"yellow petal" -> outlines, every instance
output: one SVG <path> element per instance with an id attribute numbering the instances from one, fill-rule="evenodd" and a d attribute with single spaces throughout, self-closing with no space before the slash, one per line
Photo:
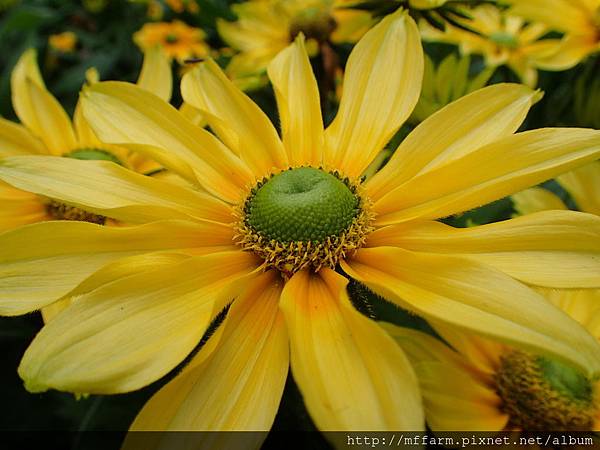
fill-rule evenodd
<path id="1" fill-rule="evenodd" d="M 367 189 L 370 197 L 374 200 L 381 198 L 385 193 L 418 175 L 440 167 L 446 163 L 460 158 L 500 138 L 511 135 L 518 129 L 538 95 L 526 86 L 514 84 L 497 84 L 473 92 L 448 105 L 432 115 L 415 128 L 400 145 L 384 168 L 368 182 Z"/>
<path id="2" fill-rule="evenodd" d="M 423 396 L 428 426 L 434 431 L 462 431 L 467 430 L 490 431 L 501 431 L 508 422 L 508 416 L 501 411 L 501 400 L 490 385 L 491 379 L 483 380 L 475 375 L 469 360 L 462 357 L 436 339 L 423 333 L 385 323 L 385 328 L 406 351 L 416 371 Z"/>
<path id="3" fill-rule="evenodd" d="M 27 389 L 32 392 L 43 392 L 50 388 L 81 393 L 119 393 L 138 389 L 162 377 L 182 361 L 199 342 L 214 313 L 213 307 L 229 284 L 247 275 L 256 268 L 252 257 L 238 251 L 188 258 L 183 261 L 161 266 L 106 284 L 95 290 L 77 297 L 73 303 L 40 331 L 25 353 L 19 368 L 19 374 L 24 380 Z"/>
<path id="4" fill-rule="evenodd" d="M 564 32 L 573 32 L 576 34 L 588 26 L 589 20 L 589 12 L 582 8 L 578 7 L 577 2 L 569 0 L 510 0 L 511 5 L 510 14 L 513 15 L 523 17 L 531 21 L 544 23 L 554 30 Z"/>
<path id="5" fill-rule="evenodd" d="M 175 221 L 160 222 L 134 227 L 105 227 L 89 223 L 72 221 L 62 221 L 29 225 L 0 235 L 0 247 L 2 251 L 0 258 L 0 315 L 17 315 L 36 310 L 57 300 L 66 295 L 90 275 L 110 262 L 128 256 L 156 251 L 207 247 L 216 251 L 231 246 L 231 232 L 228 228 L 213 224 Z"/>
<path id="6" fill-rule="evenodd" d="M 464 211 L 495 200 L 541 182 L 561 173 L 597 159 L 600 155 L 600 131 L 587 129 L 565 128 L 547 128 L 523 132 L 503 138 L 476 150 L 458 159 L 416 177 L 388 193 L 375 203 L 374 210 L 378 215 L 377 222 L 382 225 L 404 221 L 416 218 L 438 218 Z"/>
<path id="7" fill-rule="evenodd" d="M 348 60 L 343 82 L 344 90 L 337 116 L 326 131 L 326 140 L 331 153 L 331 160 L 327 161 L 331 166 L 341 170 L 348 176 L 357 177 L 365 170 L 371 161 L 386 144 L 409 116 L 418 101 L 423 74 L 423 55 L 417 26 L 404 10 L 387 16 L 364 36 L 354 48 Z"/>
<path id="8" fill-rule="evenodd" d="M 118 279 L 128 277 L 147 270 L 162 267 L 168 268 L 171 265 L 190 257 L 180 253 L 148 253 L 146 254 L 136 255 L 122 258 L 105 266 L 86 279 L 61 299 L 44 307 L 41 311 L 44 323 L 47 323 L 73 303 L 77 296 L 87 293 L 103 285 L 114 281 Z"/>
<path id="9" fill-rule="evenodd" d="M 24 82 L 24 88 L 33 113 L 28 119 L 27 127 L 41 139 L 45 145 L 49 153 L 56 155 L 60 155 L 69 152 L 77 147 L 77 142 L 70 118 L 59 103 L 46 89 L 27 77 Z"/>
<path id="10" fill-rule="evenodd" d="M 151 146 L 162 149 L 164 153 L 169 154 L 165 159 L 179 159 L 193 170 L 199 183 L 212 193 L 226 200 L 235 202 L 239 201 L 243 191 L 253 177 L 244 163 L 219 142 L 213 135 L 191 123 L 173 107 L 147 91 L 131 84 L 116 82 L 102 82 L 94 85 L 85 90 L 82 95 L 82 103 L 84 115 L 96 133 L 103 141 L 118 144 L 125 143 Z"/>
<path id="11" fill-rule="evenodd" d="M 152 93 L 168 103 L 172 94 L 172 86 L 173 82 L 172 77 L 171 64 L 170 60 L 161 47 L 158 46 L 145 51 L 143 65 L 136 84 L 140 87 Z"/>
<path id="12" fill-rule="evenodd" d="M 181 374 L 154 395 L 138 415 L 131 427 L 131 431 L 171 430 L 188 431 L 269 431 L 277 411 L 288 371 L 289 361 L 288 339 L 284 321 L 278 306 L 282 283 L 277 279 L 278 275 L 271 271 L 253 280 L 243 294 L 235 300 L 225 320 L 219 327 L 219 332 L 214 334 Z M 227 434 L 220 437 L 204 436 L 196 441 L 195 449 L 213 448 L 227 448 Z M 260 442 L 267 434 L 256 433 L 247 444 L 251 447 L 255 446 L 254 437 Z M 133 449 L 136 436 L 130 434 L 128 439 Z M 161 443 L 167 448 L 168 434 Z"/>
<path id="13" fill-rule="evenodd" d="M 456 228 L 437 222 L 408 223 L 382 228 L 371 234 L 368 241 L 369 247 L 392 246 L 422 252 L 460 255 L 481 263 L 490 265 L 528 284 L 561 288 L 585 288 L 600 287 L 600 217 L 572 211 L 546 211 L 492 224 L 466 228 Z"/>
<path id="14" fill-rule="evenodd" d="M 255 177 L 259 179 L 272 173 L 274 168 L 285 168 L 288 163 L 285 151 L 275 129 L 266 114 L 248 97 L 235 86 L 226 76 L 214 61 L 208 60 L 183 76 L 181 88 L 184 100 L 207 114 L 207 123 L 212 124 L 213 117 L 220 119 L 219 126 L 228 128 L 229 133 L 233 133 L 237 136 L 239 145 L 234 151 L 239 154 L 252 170 Z"/>
<path id="15" fill-rule="evenodd" d="M 544 289 L 536 289 L 546 298 L 584 326 L 591 334 L 600 340 L 600 290 L 596 289 L 568 290 Z"/>
<path id="16" fill-rule="evenodd" d="M 0 178 L 16 187 L 75 206 L 94 213 L 131 223 L 137 223 L 165 219 L 203 219 L 227 223 L 231 222 L 231 211 L 229 206 L 210 195 L 188 188 L 135 173 L 111 162 L 101 161 L 84 161 L 75 159 L 46 156 L 18 156 L 6 158 L 0 161 Z"/>
<path id="17" fill-rule="evenodd" d="M 296 273 L 284 288 L 281 303 L 290 335 L 292 372 L 303 396 L 307 408 L 317 427 L 324 431 L 361 430 L 420 430 L 423 426 L 423 413 L 416 379 L 407 358 L 396 344 L 377 324 L 357 312 L 350 303 L 346 293 L 347 280 L 329 269 L 322 269 L 317 275 L 307 270 Z"/>
<path id="18" fill-rule="evenodd" d="M 427 318 L 460 327 L 485 336 L 558 358 L 575 365 L 588 374 L 600 373 L 600 343 L 580 325 L 529 288 L 498 271 L 478 262 L 454 256 L 417 253 L 390 247 L 360 249 L 353 260 L 342 263 L 342 267 L 349 275 L 365 284 L 383 297 Z"/>
<path id="19" fill-rule="evenodd" d="M 324 142 L 323 137 L 323 122 L 321 112 L 318 88 L 307 53 L 304 46 L 304 35 L 297 37 L 295 42 L 280 53 L 269 65 L 268 71 L 276 96 L 281 124 L 283 141 L 291 166 L 311 165 L 317 167 L 321 165 Z"/>
<path id="20" fill-rule="evenodd" d="M 559 176 L 557 180 L 569 193 L 572 196 L 580 210 L 589 213 L 600 215 L 600 162 L 596 161 L 595 162 Z"/>
<path id="21" fill-rule="evenodd" d="M 0 157 L 28 154 L 45 154 L 47 151 L 43 143 L 29 132 L 25 127 L 2 118 L 0 118 Z"/>
<path id="22" fill-rule="evenodd" d="M 0 181 L 0 233 L 24 225 L 44 220 L 48 218 L 45 206 L 42 200 L 34 194 L 17 189 L 5 183 Z"/>
<path id="23" fill-rule="evenodd" d="M 512 195 L 511 200 L 513 201 L 514 209 L 521 215 L 548 210 L 563 210 L 568 209 L 561 199 L 551 192 L 545 189 L 536 187 L 525 190 Z"/>

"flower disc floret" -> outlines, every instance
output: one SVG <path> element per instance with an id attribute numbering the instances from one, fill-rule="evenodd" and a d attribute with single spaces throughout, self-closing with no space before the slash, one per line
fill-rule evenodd
<path id="1" fill-rule="evenodd" d="M 510 425 L 525 430 L 573 431 L 577 430 L 582 431 L 591 430 L 598 410 L 594 396 L 594 387 L 590 380 L 574 368 L 552 359 L 533 355 L 524 351 L 514 350 L 501 357 L 501 365 L 496 376 L 497 391 L 503 402 L 503 410 L 510 416 Z"/>
<path id="2" fill-rule="evenodd" d="M 335 267 L 340 257 L 362 246 L 370 229 L 371 215 L 368 210 L 368 203 L 359 193 L 359 186 L 335 172 L 309 167 L 298 167 L 281 172 L 259 182 L 251 191 L 241 209 L 237 226 L 237 241 L 245 249 L 255 252 L 264 259 L 268 265 L 287 273 L 292 273 L 311 265 L 316 271 L 324 266 Z"/>

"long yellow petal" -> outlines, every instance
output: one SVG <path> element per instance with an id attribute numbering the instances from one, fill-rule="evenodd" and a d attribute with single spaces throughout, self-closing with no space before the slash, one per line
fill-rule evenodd
<path id="1" fill-rule="evenodd" d="M 173 81 L 172 77 L 171 64 L 170 60 L 161 47 L 158 46 L 145 51 L 143 65 L 136 84 L 140 87 L 152 93 L 163 100 L 169 102 L 171 98 Z"/>
<path id="2" fill-rule="evenodd" d="M 381 198 L 384 194 L 419 174 L 432 170 L 466 155 L 500 138 L 511 135 L 519 128 L 533 103 L 538 98 L 538 94 L 525 86 L 516 84 L 497 84 L 473 92 L 448 105 L 429 117 L 415 128 L 400 145 L 383 169 L 366 184 L 369 196 L 374 200 Z"/>
<path id="3" fill-rule="evenodd" d="M 208 248 L 215 251 L 231 248 L 231 229 L 216 224 L 176 221 L 158 222 L 135 227 L 105 227 L 89 223 L 61 221 L 29 225 L 0 235 L 0 315 L 18 315 L 33 311 L 54 302 L 67 294 L 94 272 L 111 262 L 127 256 L 165 250 Z"/>
<path id="4" fill-rule="evenodd" d="M 572 196 L 580 210 L 589 213 L 600 215 L 600 162 L 596 161 L 595 162 L 559 176 L 557 180 L 569 193 Z"/>
<path id="5" fill-rule="evenodd" d="M 417 253 L 390 247 L 360 249 L 351 261 L 342 262 L 342 267 L 349 275 L 365 284 L 383 297 L 427 318 L 460 327 L 482 335 L 541 353 L 550 355 L 577 366 L 586 373 L 594 375 L 600 373 L 600 343 L 580 325 L 531 289 L 489 266 L 464 258 L 454 256 Z"/>
<path id="6" fill-rule="evenodd" d="M 131 223 L 137 223 L 165 219 L 201 219 L 228 223 L 232 221 L 230 207 L 213 196 L 169 182 L 147 177 L 106 161 L 83 161 L 75 159 L 46 156 L 19 156 L 6 158 L 0 161 L 0 178 L 16 187 L 75 206 L 94 213 Z"/>
<path id="7" fill-rule="evenodd" d="M 44 143 L 47 148 L 49 153 L 59 155 L 69 152 L 77 147 L 77 142 L 74 130 L 69 117 L 60 104 L 47 90 L 27 77 L 24 84 L 33 111 L 35 115 L 27 125 Z"/>
<path id="8" fill-rule="evenodd" d="M 171 265 L 188 258 L 191 256 L 180 253 L 146 253 L 122 258 L 105 266 L 86 279 L 61 299 L 42 308 L 41 311 L 44 323 L 47 323 L 73 303 L 77 296 L 87 293 L 103 285 L 114 281 L 118 279 L 134 275 L 150 269 L 157 269 L 159 266 L 167 268 Z"/>
<path id="9" fill-rule="evenodd" d="M 268 67 L 268 74 L 275 91 L 281 124 L 283 141 L 291 166 L 311 165 L 317 167 L 321 166 L 324 144 L 323 127 L 318 88 L 307 53 L 304 46 L 304 37 L 301 36 L 274 59 Z"/>
<path id="10" fill-rule="evenodd" d="M 566 210 L 568 208 L 558 196 L 547 190 L 539 187 L 533 187 L 512 195 L 511 200 L 513 201 L 514 209 L 521 215 L 550 210 Z"/>
<path id="11" fill-rule="evenodd" d="M 31 134 L 31 132 L 21 125 L 12 122 L 0 117 L 0 157 L 28 154 L 44 154 L 48 152 L 41 141 Z"/>
<path id="12" fill-rule="evenodd" d="M 193 257 L 180 262 L 164 265 L 112 282 L 79 297 L 40 331 L 25 353 L 19 368 L 19 374 L 24 379 L 26 388 L 32 392 L 43 392 L 50 388 L 78 393 L 119 393 L 138 389 L 162 377 L 182 361 L 199 342 L 214 313 L 214 306 L 229 284 L 249 274 L 256 268 L 252 257 L 237 251 L 197 257 Z"/>
<path id="13" fill-rule="evenodd" d="M 564 128 L 546 128 L 519 133 L 496 141 L 468 154 L 463 157 L 414 178 L 388 193 L 375 203 L 374 210 L 378 215 L 377 222 L 382 225 L 405 221 L 416 218 L 431 219 L 447 216 L 459 212 L 490 202 L 539 183 L 552 177 L 597 159 L 600 155 L 600 130 Z"/>
<path id="14" fill-rule="evenodd" d="M 416 379 L 405 355 L 387 334 L 374 322 L 357 312 L 350 303 L 346 293 L 347 279 L 329 269 L 322 269 L 317 275 L 307 270 L 296 273 L 284 288 L 281 303 L 290 335 L 292 372 L 303 396 L 307 408 L 317 427 L 324 431 L 361 430 L 419 430 L 423 428 L 423 413 Z"/>
<path id="15" fill-rule="evenodd" d="M 528 284 L 560 288 L 589 288 L 600 287 L 600 217 L 572 211 L 546 211 L 532 214 L 505 221 L 470 228 L 456 228 L 434 221 L 403 224 L 381 228 L 369 236 L 368 247 L 393 246 L 420 252 L 460 255 L 481 263 L 490 265 Z"/>
<path id="16" fill-rule="evenodd" d="M 131 431 L 175 430 L 180 431 L 268 431 L 272 424 L 279 405 L 289 366 L 288 340 L 284 321 L 278 306 L 282 283 L 272 271 L 253 280 L 244 293 L 235 300 L 224 322 L 220 326 L 220 333 L 213 335 L 182 373 L 153 396 L 138 415 L 131 427 Z M 228 435 L 219 437 L 209 436 L 199 436 L 193 448 L 204 449 L 227 448 Z M 257 433 L 244 444 L 244 449 L 258 447 L 266 435 Z M 169 435 L 157 437 L 166 449 Z M 136 437 L 129 435 L 132 447 Z"/>
<path id="17" fill-rule="evenodd" d="M 385 328 L 406 351 L 416 371 L 423 396 L 428 426 L 434 431 L 462 431 L 466 430 L 485 431 L 502 431 L 510 418 L 501 411 L 501 400 L 493 390 L 491 379 L 482 379 L 474 375 L 470 362 L 434 338 L 418 331 L 385 324 Z"/>
<path id="18" fill-rule="evenodd" d="M 364 171 L 372 160 L 382 149 L 409 116 L 418 100 L 422 82 L 424 62 L 418 29 L 411 17 L 401 10 L 386 17 L 366 34 L 354 48 L 348 60 L 343 83 L 344 91 L 337 116 L 326 131 L 326 139 L 331 155 L 327 165 L 340 169 L 348 176 L 357 177 Z"/>
<path id="19" fill-rule="evenodd" d="M 567 290 L 545 289 L 536 289 L 545 297 L 580 323 L 593 335 L 600 340 L 600 289 Z"/>
<path id="20" fill-rule="evenodd" d="M 101 82 L 84 90 L 81 100 L 85 117 L 96 133 L 103 141 L 118 144 L 146 145 L 162 149 L 169 156 L 165 159 L 179 158 L 193 170 L 198 182 L 209 191 L 228 201 L 238 202 L 247 184 L 253 180 L 251 173 L 245 164 L 224 146 L 210 133 L 194 125 L 173 107 L 147 91 L 132 84 L 117 82 Z"/>
<path id="21" fill-rule="evenodd" d="M 263 111 L 231 82 L 214 61 L 208 60 L 183 76 L 181 89 L 184 100 L 202 111 L 208 113 L 206 117 L 209 124 L 213 121 L 213 117 L 220 119 L 220 128 L 226 126 L 229 132 L 238 136 L 238 148 L 232 150 L 240 155 L 252 170 L 257 180 L 268 175 L 275 169 L 285 168 L 288 164 L 287 157 L 282 144 L 273 125 Z"/>

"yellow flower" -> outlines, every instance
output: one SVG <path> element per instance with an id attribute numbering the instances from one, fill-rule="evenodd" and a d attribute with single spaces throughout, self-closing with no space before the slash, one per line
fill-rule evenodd
<path id="1" fill-rule="evenodd" d="M 46 155 L 61 156 L 83 160 L 102 160 L 111 161 L 141 173 L 149 173 L 160 168 L 154 161 L 122 147 L 102 143 L 90 128 L 82 113 L 80 104 L 78 104 L 72 121 L 51 93 L 46 89 L 37 64 L 35 50 L 31 49 L 23 54 L 14 68 L 11 79 L 13 106 L 22 124 L 17 124 L 0 118 L 0 157 L 19 155 Z M 0 211 L 0 233 L 22 225 L 49 220 L 80 220 L 103 224 L 115 224 L 105 217 L 53 200 L 52 195 L 40 196 L 33 192 L 27 192 L 0 181 L 0 197 L 2 204 Z M 171 97 L 171 74 L 168 60 L 158 51 L 146 52 L 143 66 L 137 84 L 167 100 Z M 43 309 L 44 320 L 48 320 L 65 307 L 65 301 Z M 97 73 L 91 68 L 88 72 L 88 83 L 97 82 Z"/>
<path id="2" fill-rule="evenodd" d="M 562 362 L 443 326 L 433 327 L 452 348 L 439 340 L 420 332 L 385 324 L 384 326 L 408 354 L 420 381 L 427 423 L 433 431 L 462 431 L 466 430 L 497 431 L 583 431 L 600 430 L 600 381 L 588 377 L 583 373 Z M 546 295 L 551 302 L 589 330 L 596 339 L 600 339 L 600 301 L 599 290 L 575 290 L 566 297 L 558 291 L 548 291 Z"/>
<path id="3" fill-rule="evenodd" d="M 228 75 L 235 80 L 239 80 L 239 85 L 244 87 L 244 78 L 255 79 L 257 74 L 264 73 L 270 61 L 282 50 L 288 46 L 301 31 L 306 36 L 308 53 L 312 56 L 319 52 L 319 46 L 330 40 L 335 43 L 348 42 L 356 42 L 375 22 L 367 12 L 343 8 L 353 2 L 349 0 L 266 0 L 262 1 L 249 1 L 231 6 L 238 19 L 235 23 L 222 20 L 217 21 L 218 31 L 225 42 L 240 53 L 232 58 L 227 68 Z"/>
<path id="4" fill-rule="evenodd" d="M 428 424 L 435 431 L 462 430 L 529 430 L 572 431 L 586 429 L 600 430 L 600 381 L 592 381 L 576 370 L 554 360 L 539 356 L 442 326 L 434 328 L 453 347 L 454 351 L 428 335 L 387 325 L 385 326 L 409 354 L 421 382 Z M 600 339 L 600 290 L 594 289 L 577 290 L 547 289 L 537 288 L 540 293 L 587 329 L 595 338 Z M 557 182 L 570 193 L 580 209 L 590 214 L 600 215 L 600 162 L 597 161 L 557 177 Z M 535 187 L 513 195 L 516 210 L 521 213 L 539 217 L 548 211 L 568 209 L 559 197 L 547 190 Z M 592 249 L 596 240 L 592 233 L 589 238 Z M 566 255 L 561 264 L 569 264 Z"/>
<path id="5" fill-rule="evenodd" d="M 474 77 L 469 77 L 470 63 L 470 57 L 467 55 L 459 57 L 452 53 L 442 60 L 437 68 L 429 57 L 425 54 L 425 66 L 422 93 L 410 119 L 419 123 L 446 105 L 469 93 L 485 86 L 495 70 L 493 67 L 484 69 Z"/>
<path id="6" fill-rule="evenodd" d="M 170 9 L 179 14 L 183 13 L 186 9 L 189 13 L 195 14 L 199 12 L 199 6 L 195 0 L 165 0 Z"/>
<path id="7" fill-rule="evenodd" d="M 521 16 L 527 20 L 544 23 L 549 29 L 565 33 L 565 37 L 558 52 L 547 61 L 542 62 L 548 66 L 548 70 L 565 70 L 575 65 L 592 53 L 600 51 L 600 0 L 506 0 L 513 5 L 510 10 L 513 14 Z"/>
<path id="8" fill-rule="evenodd" d="M 175 20 L 169 23 L 165 22 L 157 23 L 147 23 L 138 31 L 133 36 L 134 42 L 144 51 L 158 46 L 162 48 L 167 55 L 182 62 L 186 59 L 197 57 L 201 58 L 206 57 L 209 53 L 209 47 L 204 40 L 206 35 L 201 29 L 191 27 L 180 21 Z"/>
<path id="9" fill-rule="evenodd" d="M 339 111 L 332 123 L 324 130 L 317 85 L 301 35 L 267 66 L 277 99 L 283 137 L 257 105 L 227 78 L 211 59 L 184 75 L 181 92 L 186 102 L 202 111 L 215 135 L 195 126 L 167 103 L 130 83 L 102 82 L 86 88 L 82 96 L 84 115 L 104 142 L 129 143 L 183 177 L 196 188 L 162 182 L 102 161 L 88 161 L 81 175 L 82 160 L 19 155 L 0 160 L 0 178 L 22 188 L 52 194 L 60 200 L 138 226 L 104 227 L 82 222 L 50 222 L 28 226 L 0 235 L 0 311 L 6 315 L 23 314 L 72 295 L 77 299 L 39 332 L 25 354 L 18 371 L 31 392 L 50 390 L 111 394 L 136 390 L 160 378 L 185 361 L 185 367 L 146 404 L 131 429 L 216 430 L 268 430 L 273 422 L 290 366 L 314 422 L 320 430 L 417 430 L 423 428 L 423 415 L 416 377 L 400 348 L 377 324 L 354 309 L 345 290 L 351 277 L 395 303 L 436 322 L 448 323 L 566 360 L 591 373 L 600 373 L 600 347 L 596 339 L 522 283 L 569 288 L 599 286 L 600 219 L 574 212 L 557 212 L 464 230 L 447 226 L 434 220 L 486 203 L 598 158 L 600 154 L 600 131 L 580 129 L 542 129 L 515 134 L 537 94 L 525 86 L 500 84 L 477 91 L 435 113 L 404 140 L 385 167 L 363 184 L 360 175 L 407 119 L 418 99 L 423 69 L 423 56 L 416 23 L 402 10 L 384 18 L 361 39 L 349 56 Z M 229 304 L 224 320 L 198 352 L 194 351 L 210 323 Z M 567 254 L 571 265 L 561 264 Z"/>
<path id="10" fill-rule="evenodd" d="M 548 27 L 539 23 L 526 23 L 522 18 L 508 14 L 492 5 L 481 5 L 464 11 L 472 16 L 472 19 L 456 18 L 459 23 L 476 32 L 470 32 L 447 23 L 446 28 L 443 32 L 433 27 L 423 20 L 420 24 L 424 40 L 450 43 L 459 45 L 461 52 L 465 54 L 480 54 L 484 56 L 487 65 L 491 67 L 507 64 L 524 83 L 532 87 L 537 84 L 537 69 L 554 70 L 554 66 L 550 64 L 562 45 L 560 39 L 540 39 L 549 31 Z"/>
<path id="11" fill-rule="evenodd" d="M 77 36 L 74 32 L 66 31 L 61 33 L 57 34 L 50 35 L 48 39 L 48 43 L 51 48 L 57 51 L 64 53 L 69 53 L 73 51 L 77 43 Z"/>

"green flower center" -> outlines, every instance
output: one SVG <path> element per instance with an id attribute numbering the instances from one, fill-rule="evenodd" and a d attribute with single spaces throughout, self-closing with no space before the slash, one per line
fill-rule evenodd
<path id="1" fill-rule="evenodd" d="M 350 225 L 358 212 L 358 199 L 342 181 L 331 174 L 309 167 L 304 167 L 286 171 L 274 176 L 258 189 L 247 205 L 247 223 L 266 238 L 285 243 L 296 241 L 323 241 L 326 237 L 338 235 Z"/>
<path id="2" fill-rule="evenodd" d="M 65 157 L 77 159 L 82 160 L 91 160 L 110 161 L 120 165 L 123 165 L 121 161 L 115 155 L 108 151 L 102 149 L 92 148 L 81 148 L 83 149 L 78 149 L 64 155 Z"/>
<path id="3" fill-rule="evenodd" d="M 178 42 L 179 41 L 179 37 L 177 35 L 173 34 L 168 34 L 165 39 L 167 43 L 172 44 L 174 44 Z"/>
<path id="4" fill-rule="evenodd" d="M 553 359 L 533 355 L 523 351 L 513 350 L 501 357 L 501 366 L 496 375 L 497 390 L 503 401 L 503 409 L 510 417 L 510 425 L 526 430 L 567 431 L 584 431 L 592 429 L 598 409 L 594 399 L 594 387 L 591 381 L 576 369 Z"/>
<path id="5" fill-rule="evenodd" d="M 265 259 L 267 265 L 275 267 L 284 272 L 294 272 L 310 265 L 316 270 L 324 266 L 335 267 L 340 257 L 362 245 L 371 229 L 370 224 L 372 216 L 368 211 L 368 202 L 358 194 L 359 186 L 340 176 L 335 172 L 331 173 L 308 166 L 286 170 L 260 182 L 251 192 L 239 211 L 239 221 L 237 225 L 237 242 L 245 249 L 256 253 Z"/>
<path id="6" fill-rule="evenodd" d="M 517 38 L 515 36 L 505 32 L 493 32 L 489 37 L 490 40 L 500 46 L 505 47 L 512 49 L 517 48 L 519 43 Z"/>
<path id="7" fill-rule="evenodd" d="M 335 20 L 323 8 L 315 7 L 304 8 L 296 17 L 294 17 L 290 26 L 290 39 L 292 42 L 301 31 L 305 35 L 306 39 L 314 39 L 319 42 L 326 42 L 329 38 L 329 36 L 336 27 Z"/>

